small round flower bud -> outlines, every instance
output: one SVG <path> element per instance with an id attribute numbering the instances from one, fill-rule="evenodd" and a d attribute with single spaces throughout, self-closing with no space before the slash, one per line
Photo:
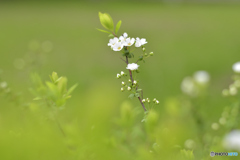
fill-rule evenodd
<path id="1" fill-rule="evenodd" d="M 122 86 L 121 91 L 123 92 L 125 90 Z"/>
<path id="2" fill-rule="evenodd" d="M 132 85 L 133 88 L 137 87 L 135 86 L 137 85 Z"/>
<path id="3" fill-rule="evenodd" d="M 157 104 L 159 104 L 159 101 L 157 100 L 154 102 Z"/>
<path id="4" fill-rule="evenodd" d="M 130 91 L 131 89 L 131 87 L 128 87 L 127 90 Z"/>
<path id="5" fill-rule="evenodd" d="M 132 82 L 130 78 L 128 81 L 131 82 Z"/>
<path id="6" fill-rule="evenodd" d="M 125 74 L 122 70 L 121 72 L 121 76 L 124 76 Z"/>
<path id="7" fill-rule="evenodd" d="M 143 55 L 148 56 L 148 54 L 146 53 Z"/>
<path id="8" fill-rule="evenodd" d="M 150 103 L 152 101 L 149 100 L 146 102 Z"/>
<path id="9" fill-rule="evenodd" d="M 154 98 L 153 101 L 154 103 L 156 100 L 156 98 Z"/>
<path id="10" fill-rule="evenodd" d="M 123 87 L 125 84 L 126 83 L 122 81 L 121 85 L 122 84 Z"/>
<path id="11" fill-rule="evenodd" d="M 119 74 L 118 73 L 116 78 L 118 79 L 121 78 L 121 75 Z"/>
<path id="12" fill-rule="evenodd" d="M 144 99 L 142 99 L 142 102 L 145 103 L 147 101 Z"/>
<path id="13" fill-rule="evenodd" d="M 135 84 L 136 86 L 137 83 L 136 79 L 135 81 L 134 79 L 133 84 Z"/>
<path id="14" fill-rule="evenodd" d="M 143 48 L 141 49 L 144 51 L 147 49 Z"/>
<path id="15" fill-rule="evenodd" d="M 155 54 L 152 52 L 149 53 L 151 57 L 152 56 Z"/>

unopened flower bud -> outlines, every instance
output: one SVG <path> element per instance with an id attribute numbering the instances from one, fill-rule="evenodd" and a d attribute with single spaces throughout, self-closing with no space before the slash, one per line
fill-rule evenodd
<path id="1" fill-rule="evenodd" d="M 154 103 L 156 100 L 156 98 L 154 98 L 153 101 Z"/>
<path id="2" fill-rule="evenodd" d="M 126 83 L 122 81 L 121 85 L 122 84 L 123 87 L 125 84 Z"/>
<path id="3" fill-rule="evenodd" d="M 137 83 L 136 79 L 135 81 L 134 79 L 133 84 L 135 84 L 136 86 Z"/>
<path id="4" fill-rule="evenodd" d="M 142 102 L 145 103 L 147 101 L 144 99 L 142 99 Z"/>
<path id="5" fill-rule="evenodd" d="M 148 56 L 148 54 L 146 53 L 143 55 Z"/>
<path id="6" fill-rule="evenodd" d="M 157 104 L 159 104 L 159 101 L 157 100 L 154 102 Z"/>
<path id="7" fill-rule="evenodd" d="M 130 91 L 131 89 L 131 87 L 128 87 L 127 90 Z"/>
<path id="8" fill-rule="evenodd" d="M 116 78 L 118 79 L 121 78 L 121 75 L 119 74 L 118 73 Z"/>
<path id="9" fill-rule="evenodd" d="M 124 76 L 125 74 L 122 70 L 121 72 L 121 76 Z"/>
<path id="10" fill-rule="evenodd" d="M 152 56 L 155 54 L 152 52 L 149 53 L 151 57 Z"/>
<path id="11" fill-rule="evenodd" d="M 144 51 L 147 49 L 143 48 L 141 49 Z"/>
<path id="12" fill-rule="evenodd" d="M 130 78 L 128 81 L 131 82 L 132 82 Z"/>
<path id="13" fill-rule="evenodd" d="M 123 92 L 125 90 L 122 86 L 121 91 Z"/>

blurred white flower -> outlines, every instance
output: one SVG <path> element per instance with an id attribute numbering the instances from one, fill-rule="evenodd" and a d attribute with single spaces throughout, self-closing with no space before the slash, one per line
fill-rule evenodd
<path id="1" fill-rule="evenodd" d="M 197 71 L 196 73 L 195 71 L 193 78 L 194 76 L 194 79 L 197 83 L 204 84 L 208 83 L 210 79 L 210 77 L 208 73 L 209 72 L 203 71 Z"/>
<path id="2" fill-rule="evenodd" d="M 122 76 L 119 74 L 117 74 L 117 78 L 120 78 Z"/>
<path id="3" fill-rule="evenodd" d="M 135 81 L 134 79 L 133 84 L 135 84 L 136 86 L 137 83 L 136 79 Z"/>
<path id="4" fill-rule="evenodd" d="M 122 70 L 121 73 L 122 76 L 125 74 Z"/>
<path id="5" fill-rule="evenodd" d="M 138 65 L 135 63 L 130 63 L 132 64 L 128 64 L 126 68 L 126 69 L 133 70 L 137 70 L 139 66 L 140 65 Z"/>
<path id="6" fill-rule="evenodd" d="M 123 46 L 124 45 L 120 42 L 117 43 L 112 46 L 112 47 L 114 51 L 118 51 L 122 50 Z"/>
<path id="7" fill-rule="evenodd" d="M 139 37 L 136 38 L 135 47 L 139 47 L 147 43 L 146 39 L 144 38 L 140 39 Z"/>
<path id="8" fill-rule="evenodd" d="M 142 99 L 142 102 L 145 103 L 147 101 L 144 99 Z"/>
<path id="9" fill-rule="evenodd" d="M 226 149 L 231 150 L 235 150 L 240 151 L 240 130 L 234 130 L 232 131 L 226 135 L 224 139 L 223 140 L 223 145 Z"/>
<path id="10" fill-rule="evenodd" d="M 232 86 L 230 86 L 229 89 L 229 94 L 233 96 L 237 94 L 237 92 L 238 92 L 236 87 Z"/>
<path id="11" fill-rule="evenodd" d="M 184 78 L 181 84 L 181 90 L 184 91 L 182 92 L 191 96 L 196 96 L 198 94 L 198 90 L 195 85 L 193 79 L 191 77 L 188 77 Z"/>
<path id="12" fill-rule="evenodd" d="M 126 88 L 130 91 L 131 89 L 131 87 Z"/>
<path id="13" fill-rule="evenodd" d="M 232 68 L 234 72 L 239 73 L 240 73 L 240 62 L 235 62 L 237 63 L 233 64 Z"/>
<path id="14" fill-rule="evenodd" d="M 122 85 L 125 85 L 125 82 L 122 81 Z"/>
<path id="15" fill-rule="evenodd" d="M 5 89 L 7 86 L 7 82 L 1 82 L 0 85 L 1 88 Z"/>
<path id="16" fill-rule="evenodd" d="M 157 103 L 155 104 L 159 104 L 159 101 L 158 100 L 154 101 Z"/>
<path id="17" fill-rule="evenodd" d="M 134 38 L 127 38 L 124 43 L 124 46 L 132 46 L 134 44 L 135 40 Z"/>
<path id="18" fill-rule="evenodd" d="M 124 88 L 122 86 L 121 91 L 124 91 Z"/>
<path id="19" fill-rule="evenodd" d="M 119 40 L 117 37 L 113 37 L 115 38 L 109 40 L 108 46 L 111 46 L 111 49 L 117 42 L 118 44 Z"/>

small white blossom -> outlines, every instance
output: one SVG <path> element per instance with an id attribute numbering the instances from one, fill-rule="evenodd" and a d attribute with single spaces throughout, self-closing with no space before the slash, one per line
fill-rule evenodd
<path id="1" fill-rule="evenodd" d="M 154 98 L 153 100 L 155 103 L 156 99 L 156 98 Z"/>
<path id="2" fill-rule="evenodd" d="M 124 46 L 132 46 L 134 44 L 135 40 L 134 38 L 128 38 L 124 41 L 123 45 L 124 43 Z"/>
<path id="3" fill-rule="evenodd" d="M 238 63 L 233 64 L 232 68 L 234 72 L 239 73 L 240 73 L 240 62 L 236 62 Z"/>
<path id="4" fill-rule="evenodd" d="M 195 81 L 200 84 L 205 84 L 209 82 L 210 78 L 209 74 L 207 73 L 209 72 L 203 71 L 197 71 L 196 73 L 195 71 L 193 78 L 194 76 Z"/>
<path id="5" fill-rule="evenodd" d="M 135 84 L 136 86 L 137 83 L 136 79 L 135 81 L 134 79 L 133 84 Z"/>
<path id="6" fill-rule="evenodd" d="M 131 63 L 133 64 L 128 64 L 126 68 L 126 69 L 133 70 L 137 70 L 139 66 L 140 65 L 135 64 L 137 63 Z"/>
<path id="7" fill-rule="evenodd" d="M 145 103 L 147 101 L 144 99 L 142 99 L 142 102 Z"/>
<path id="8" fill-rule="evenodd" d="M 131 82 L 132 82 L 130 78 L 128 81 Z"/>
<path id="9" fill-rule="evenodd" d="M 129 90 L 130 92 L 131 89 L 132 88 L 128 86 L 127 90 Z"/>
<path id="10" fill-rule="evenodd" d="M 118 51 L 122 50 L 123 46 L 124 45 L 120 42 L 119 42 L 114 45 L 112 46 L 114 47 L 112 47 L 114 51 Z"/>
<path id="11" fill-rule="evenodd" d="M 136 38 L 135 47 L 139 47 L 147 43 L 146 39 L 142 38 L 141 40 L 139 37 Z"/>
<path id="12" fill-rule="evenodd" d="M 159 101 L 158 100 L 154 101 L 157 103 L 155 104 L 159 104 Z"/>
<path id="13" fill-rule="evenodd" d="M 117 75 L 118 80 L 121 76 L 120 74 L 117 74 Z"/>
<path id="14" fill-rule="evenodd" d="M 226 135 L 223 141 L 223 145 L 226 149 L 231 150 L 235 150 L 240 151 L 240 130 L 234 130 L 232 131 L 228 134 Z"/>
<path id="15" fill-rule="evenodd" d="M 141 49 L 144 51 L 147 49 L 143 48 Z"/>
<path id="16" fill-rule="evenodd" d="M 125 82 L 122 81 L 122 85 L 125 85 Z"/>
<path id="17" fill-rule="evenodd" d="M 111 49 L 117 42 L 118 44 L 119 40 L 117 37 L 113 37 L 115 38 L 109 40 L 108 46 L 111 46 Z"/>
<path id="18" fill-rule="evenodd" d="M 124 91 L 124 88 L 122 86 L 121 91 Z"/>
<path id="19" fill-rule="evenodd" d="M 123 36 L 120 36 L 119 39 L 122 43 L 125 43 L 128 36 L 129 35 L 125 32 L 124 34 L 123 32 Z"/>

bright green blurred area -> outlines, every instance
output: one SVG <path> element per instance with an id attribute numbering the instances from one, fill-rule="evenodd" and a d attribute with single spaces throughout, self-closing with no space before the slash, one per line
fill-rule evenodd
<path id="1" fill-rule="evenodd" d="M 151 3 L 79 3 L 75 2 L 69 3 L 0 3 L 0 67 L 3 71 L 3 77 L 13 90 L 23 93 L 25 99 L 31 101 L 32 97 L 28 91 L 31 86 L 27 70 L 19 70 L 14 67 L 14 63 L 17 59 L 26 57 L 29 51 L 29 43 L 36 41 L 40 43 L 50 41 L 53 46 L 53 50 L 41 58 L 42 65 L 34 69 L 46 80 L 53 70 L 69 78 L 69 85 L 79 84 L 68 103 L 66 109 L 61 111 L 60 118 L 67 131 L 75 137 L 70 143 L 78 142 L 82 147 L 89 143 L 95 144 L 94 149 L 99 150 L 99 154 L 107 151 L 99 145 L 101 140 L 91 139 L 91 128 L 95 127 L 99 137 L 106 136 L 111 137 L 111 129 L 116 117 L 120 117 L 120 106 L 127 98 L 127 93 L 120 93 L 120 81 L 115 78 L 120 71 L 126 71 L 126 65 L 120 59 L 121 53 L 111 51 L 107 44 L 109 39 L 107 35 L 96 30 L 101 27 L 98 17 L 98 11 L 110 13 L 115 23 L 122 19 L 122 26 L 119 33 L 127 32 L 130 37 L 143 37 L 147 39 L 146 51 L 154 51 L 154 56 L 144 63 L 140 62 L 140 73 L 138 77 L 145 96 L 160 99 L 160 104 L 155 109 L 161 116 L 168 115 L 168 102 L 181 94 L 180 84 L 183 78 L 192 74 L 198 70 L 207 70 L 211 76 L 211 81 L 208 98 L 200 110 L 209 127 L 213 121 L 217 121 L 228 101 L 221 96 L 221 91 L 228 86 L 231 81 L 232 69 L 232 64 L 239 61 L 240 27 L 240 5 L 209 5 L 205 4 L 199 5 L 186 5 Z M 32 116 L 31 112 L 16 108 L 1 97 L 0 102 L 0 125 L 3 129 L 1 140 L 1 150 L 0 159 L 38 159 L 69 159 L 68 155 L 75 154 L 64 145 L 56 124 L 43 122 L 38 124 L 38 114 Z M 184 128 L 179 128 L 169 120 L 160 122 L 160 126 L 169 123 L 180 135 L 179 145 L 183 145 L 185 139 L 194 135 L 195 129 L 189 133 L 193 122 L 189 122 Z M 131 104 L 143 117 L 143 111 L 139 102 L 135 98 Z M 106 159 L 112 159 L 110 155 L 115 155 L 120 158 L 125 156 L 113 149 L 111 154 L 103 154 Z M 136 153 L 141 154 L 144 146 L 141 146 Z M 21 137 L 20 133 L 25 131 L 29 133 Z M 137 125 L 143 125 L 139 117 Z M 79 141 L 79 133 L 84 139 Z M 94 155 L 85 159 L 94 159 Z M 83 150 L 90 152 L 86 146 Z M 124 157 L 131 157 L 130 154 Z M 184 124 L 184 121 L 179 123 Z"/>

